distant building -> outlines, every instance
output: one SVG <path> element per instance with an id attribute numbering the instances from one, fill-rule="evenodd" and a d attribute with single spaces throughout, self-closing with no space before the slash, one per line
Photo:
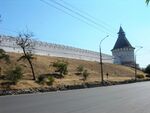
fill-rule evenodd
<path id="1" fill-rule="evenodd" d="M 132 47 L 132 46 L 128 40 L 127 39 L 125 33 L 122 28 L 121 25 L 118 33 L 118 38 L 112 50 L 111 49 L 112 53 L 112 54 L 114 58 L 113 62 L 114 64 L 118 64 L 130 66 L 134 66 L 135 62 L 134 64 L 134 49 L 136 48 Z"/>

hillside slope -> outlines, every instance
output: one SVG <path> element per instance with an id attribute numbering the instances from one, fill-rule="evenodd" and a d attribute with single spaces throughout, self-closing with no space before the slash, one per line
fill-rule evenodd
<path id="1" fill-rule="evenodd" d="M 98 62 L 94 62 L 88 61 L 79 60 L 64 58 L 53 57 L 43 56 L 35 56 L 35 59 L 33 60 L 36 77 L 42 74 L 48 74 L 54 72 L 54 68 L 51 66 L 53 62 L 57 61 L 58 60 L 63 60 L 68 62 L 68 73 L 64 78 L 60 79 L 55 79 L 54 85 L 71 84 L 79 84 L 83 82 L 82 80 L 82 76 L 76 75 L 76 68 L 80 65 L 81 65 L 86 69 L 87 69 L 90 74 L 87 80 L 87 82 L 92 82 L 99 81 L 101 80 L 100 76 L 100 66 Z M 23 80 L 22 80 L 15 86 L 12 87 L 14 88 L 19 88 L 34 87 L 38 87 L 42 85 L 39 85 L 30 79 L 32 79 L 32 77 L 28 62 L 26 61 L 21 61 L 17 62 L 17 60 L 21 55 L 22 54 L 11 53 L 7 53 L 9 54 L 11 59 L 11 63 L 9 64 L 4 63 L 6 62 L 1 61 L 2 73 L 3 74 L 7 69 L 12 67 L 16 65 L 20 65 L 23 69 L 24 77 L 23 75 Z M 110 80 L 119 81 L 134 78 L 134 69 L 129 67 L 118 65 L 106 63 L 103 64 L 104 72 L 104 79 L 106 80 Z M 109 75 L 109 78 L 106 78 L 106 73 L 110 74 Z M 137 72 L 140 74 L 145 74 L 140 71 Z"/>

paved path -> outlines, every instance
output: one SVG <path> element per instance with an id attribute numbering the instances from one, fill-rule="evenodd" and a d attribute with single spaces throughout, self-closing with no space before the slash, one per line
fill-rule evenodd
<path id="1" fill-rule="evenodd" d="M 39 94 L 22 95 L 12 96 L 1 96 L 0 99 L 0 113 L 150 113 L 150 82 L 144 82 L 140 83 L 137 83 L 125 85 L 112 86 L 108 87 L 92 88 L 88 89 L 76 90 L 69 91 L 55 92 Z"/>

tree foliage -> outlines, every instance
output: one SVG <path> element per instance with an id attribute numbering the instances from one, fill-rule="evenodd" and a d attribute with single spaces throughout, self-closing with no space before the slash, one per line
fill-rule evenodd
<path id="1" fill-rule="evenodd" d="M 35 74 L 32 61 L 34 58 L 32 53 L 34 48 L 34 41 L 32 40 L 33 34 L 31 33 L 20 33 L 16 40 L 16 44 L 21 47 L 22 51 L 23 49 L 23 54 L 18 60 L 18 61 L 23 60 L 27 60 L 30 66 L 32 72 L 33 80 L 36 80 Z"/>
<path id="2" fill-rule="evenodd" d="M 150 0 L 147 0 L 145 1 L 147 5 L 149 4 Z"/>
<path id="3" fill-rule="evenodd" d="M 150 63 L 145 69 L 145 73 L 146 73 L 150 74 Z"/>

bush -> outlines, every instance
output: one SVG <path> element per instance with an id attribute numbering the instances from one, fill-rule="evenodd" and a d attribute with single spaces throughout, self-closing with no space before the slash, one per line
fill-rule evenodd
<path id="1" fill-rule="evenodd" d="M 83 73 L 83 79 L 84 81 L 88 79 L 87 78 L 89 75 L 88 71 L 86 70 L 84 70 Z"/>
<path id="2" fill-rule="evenodd" d="M 39 75 L 41 76 L 38 76 L 38 78 L 37 82 L 40 84 L 45 84 L 46 83 L 48 85 L 52 85 L 54 81 L 54 77 L 52 76 L 48 76 L 48 77 L 43 75 Z"/>
<path id="3" fill-rule="evenodd" d="M 85 68 L 81 65 L 79 65 L 76 70 L 77 70 L 78 73 L 76 74 L 82 74 L 82 73 L 84 69 Z"/>
<path id="4" fill-rule="evenodd" d="M 0 61 L 2 59 L 6 61 L 8 63 L 10 63 L 9 55 L 7 55 L 5 51 L 2 49 L 0 49 Z"/>
<path id="5" fill-rule="evenodd" d="M 6 79 L 7 77 L 7 80 L 9 80 L 15 84 L 21 79 L 23 75 L 21 67 L 17 66 L 15 68 L 11 68 L 11 69 L 5 72 L 6 76 L 7 75 Z"/>
<path id="6" fill-rule="evenodd" d="M 57 72 L 59 72 L 61 76 L 66 75 L 68 72 L 67 67 L 68 69 L 68 63 L 62 60 L 63 61 L 59 61 L 58 59 L 58 61 L 53 63 L 53 67 L 57 68 L 56 71 Z"/>
<path id="7" fill-rule="evenodd" d="M 140 79 L 144 78 L 144 75 L 140 74 L 138 74 L 137 73 L 136 78 Z"/>
<path id="8" fill-rule="evenodd" d="M 49 81 L 46 82 L 48 86 L 49 85 L 53 85 L 54 79 L 54 77 L 50 76 L 46 79 Z"/>
<path id="9" fill-rule="evenodd" d="M 41 76 L 38 76 L 37 82 L 41 84 L 45 83 L 44 82 L 45 77 L 43 75 L 39 75 Z"/>

